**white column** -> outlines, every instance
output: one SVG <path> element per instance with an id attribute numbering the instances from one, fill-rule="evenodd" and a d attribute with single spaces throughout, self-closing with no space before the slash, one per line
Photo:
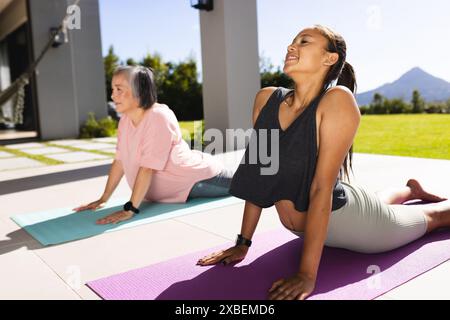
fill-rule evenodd
<path id="1" fill-rule="evenodd" d="M 205 129 L 214 128 L 219 129 L 225 138 L 225 129 L 236 129 L 240 128 L 246 130 L 252 127 L 252 109 L 255 95 L 260 88 L 260 84 L 256 0 L 214 0 L 214 11 L 200 11 L 203 82 L 203 99 L 205 122 Z M 230 150 L 234 143 L 226 139 L 226 149 Z M 236 147 L 240 149 L 245 147 L 242 142 Z"/>

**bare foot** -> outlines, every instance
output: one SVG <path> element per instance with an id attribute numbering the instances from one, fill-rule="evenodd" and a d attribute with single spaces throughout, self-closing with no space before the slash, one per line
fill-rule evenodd
<path id="1" fill-rule="evenodd" d="M 446 200 L 437 204 L 429 204 L 428 206 L 429 210 L 425 210 L 425 214 L 428 221 L 427 232 L 429 232 L 439 228 L 446 227 L 450 227 L 450 201 Z"/>
<path id="2" fill-rule="evenodd" d="M 420 199 L 424 201 L 433 202 L 440 202 L 448 199 L 443 197 L 442 197 L 429 193 L 425 191 L 417 180 L 413 179 L 409 179 L 406 185 L 411 188 L 412 195 L 411 199 Z"/>

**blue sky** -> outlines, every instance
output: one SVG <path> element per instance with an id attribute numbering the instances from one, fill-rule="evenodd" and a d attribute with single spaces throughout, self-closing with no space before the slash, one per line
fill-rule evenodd
<path id="1" fill-rule="evenodd" d="M 450 81 L 450 43 L 447 38 L 450 33 L 450 0 L 380 0 L 376 1 L 358 0 L 335 1 L 329 0 L 257 0 L 258 20 L 258 42 L 260 55 L 270 59 L 275 66 L 281 65 L 287 46 L 296 34 L 304 28 L 316 23 L 327 25 L 343 35 L 347 43 L 347 61 L 353 65 L 357 74 L 358 92 L 363 92 L 395 80 L 405 72 L 417 65 L 434 76 Z M 190 0 L 100 0 L 100 15 L 103 53 L 106 54 L 109 46 L 114 44 L 115 52 L 124 60 L 129 57 L 139 60 L 148 52 L 161 54 L 164 60 L 179 61 L 193 56 L 201 69 L 199 17 L 198 11 L 190 7 Z"/>

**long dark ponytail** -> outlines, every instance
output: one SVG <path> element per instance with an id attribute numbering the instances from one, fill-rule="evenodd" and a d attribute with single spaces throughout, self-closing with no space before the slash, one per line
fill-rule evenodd
<path id="1" fill-rule="evenodd" d="M 346 60 L 346 44 L 344 39 L 341 35 L 329 28 L 321 25 L 314 25 L 314 29 L 318 30 L 322 35 L 328 39 L 327 51 L 338 53 L 339 57 L 338 60 L 330 69 L 324 80 L 323 90 L 325 90 L 333 84 L 331 83 L 337 79 L 336 85 L 342 85 L 348 88 L 355 96 L 357 87 L 355 73 L 353 67 Z M 340 170 L 338 178 L 343 179 L 343 170 L 348 182 L 350 182 L 349 169 L 353 172 L 352 164 L 353 152 L 353 144 L 352 144 Z"/>

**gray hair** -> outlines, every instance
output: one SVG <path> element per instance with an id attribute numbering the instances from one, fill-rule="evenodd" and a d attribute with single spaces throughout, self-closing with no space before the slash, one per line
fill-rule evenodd
<path id="1" fill-rule="evenodd" d="M 144 109 L 148 109 L 157 101 L 157 97 L 156 86 L 154 80 L 153 69 L 138 65 L 136 66 L 118 66 L 114 71 L 113 76 L 120 74 L 124 74 L 127 78 L 131 87 L 133 96 L 139 100 L 140 107 Z"/>

